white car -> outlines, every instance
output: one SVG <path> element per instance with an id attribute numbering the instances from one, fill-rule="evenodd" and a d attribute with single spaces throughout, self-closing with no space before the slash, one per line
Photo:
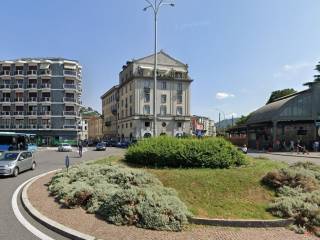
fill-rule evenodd
<path id="1" fill-rule="evenodd" d="M 72 149 L 71 145 L 66 143 L 63 143 L 59 145 L 58 150 L 60 152 L 71 152 L 72 150 Z"/>

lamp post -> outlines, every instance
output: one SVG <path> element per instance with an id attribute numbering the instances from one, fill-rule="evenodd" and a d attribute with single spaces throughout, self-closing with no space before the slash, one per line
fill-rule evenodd
<path id="1" fill-rule="evenodd" d="M 171 3 L 164 0 L 144 0 L 149 4 L 142 10 L 147 11 L 149 8 L 153 10 L 154 16 L 154 85 L 153 104 L 153 113 L 154 117 L 153 126 L 153 136 L 155 137 L 157 134 L 156 126 L 157 120 L 156 102 L 157 100 L 156 96 L 157 96 L 157 46 L 157 24 L 158 14 L 161 7 L 166 5 L 169 6 L 173 7 L 176 5 L 173 3 Z"/>

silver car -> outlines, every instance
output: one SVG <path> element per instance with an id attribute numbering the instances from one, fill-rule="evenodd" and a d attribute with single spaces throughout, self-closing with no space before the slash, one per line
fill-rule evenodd
<path id="1" fill-rule="evenodd" d="M 19 173 L 30 169 L 33 170 L 36 168 L 36 163 L 33 157 L 32 152 L 26 151 L 20 151 L 22 152 L 16 151 L 12 151 L 8 152 L 5 152 L 1 153 L 0 158 L 0 175 L 7 176 L 11 175 L 15 177 L 18 176 Z"/>
<path id="2" fill-rule="evenodd" d="M 58 151 L 61 152 L 71 152 L 72 150 L 72 149 L 71 145 L 66 143 L 63 143 L 58 146 Z"/>

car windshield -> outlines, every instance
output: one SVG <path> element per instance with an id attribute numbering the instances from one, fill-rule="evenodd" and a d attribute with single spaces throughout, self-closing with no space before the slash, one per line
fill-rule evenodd
<path id="1" fill-rule="evenodd" d="M 12 161 L 16 160 L 19 154 L 19 153 L 14 152 L 12 153 L 3 153 L 0 157 L 0 161 Z"/>

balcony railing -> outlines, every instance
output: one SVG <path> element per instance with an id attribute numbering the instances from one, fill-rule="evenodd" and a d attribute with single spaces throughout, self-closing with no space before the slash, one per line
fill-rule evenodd
<path id="1" fill-rule="evenodd" d="M 0 128 L 3 129 L 10 129 L 12 127 L 9 125 L 0 125 Z"/>
<path id="2" fill-rule="evenodd" d="M 26 73 L 22 70 L 15 70 L 14 73 L 14 75 L 19 76 L 24 76 L 25 74 Z"/>
<path id="3" fill-rule="evenodd" d="M 27 88 L 30 89 L 37 89 L 37 84 L 35 83 L 31 83 L 27 85 Z"/>
<path id="4" fill-rule="evenodd" d="M 2 84 L 4 85 L 0 85 L 0 88 L 3 89 L 9 89 L 7 90 L 11 89 L 11 85 L 9 84 Z"/>
<path id="5" fill-rule="evenodd" d="M 74 84 L 64 84 L 63 87 L 65 89 L 77 89 L 76 85 Z"/>
<path id="6" fill-rule="evenodd" d="M 43 111 L 39 113 L 41 114 L 39 115 L 44 116 L 50 116 L 51 115 L 51 111 Z"/>
<path id="7" fill-rule="evenodd" d="M 24 87 L 24 85 L 22 84 L 14 84 L 13 87 L 15 89 L 23 89 Z"/>
<path id="8" fill-rule="evenodd" d="M 24 129 L 26 127 L 24 125 L 20 124 L 16 125 L 13 127 L 16 129 Z"/>
<path id="9" fill-rule="evenodd" d="M 77 98 L 71 97 L 64 97 L 63 100 L 65 102 L 77 102 L 76 99 Z"/>
<path id="10" fill-rule="evenodd" d="M 41 124 L 43 125 L 38 125 L 38 128 L 41 129 L 50 129 L 51 127 L 51 125 L 49 124 Z"/>
<path id="11" fill-rule="evenodd" d="M 11 112 L 9 111 L 4 111 L 0 112 L 2 116 L 11 116 Z"/>
<path id="12" fill-rule="evenodd" d="M 29 97 L 27 101 L 30 102 L 37 102 L 38 100 L 38 98 L 36 97 Z"/>
<path id="13" fill-rule="evenodd" d="M 77 114 L 77 112 L 75 111 L 64 111 L 63 114 L 67 116 L 76 116 Z"/>
<path id="14" fill-rule="evenodd" d="M 23 111 L 17 111 L 12 113 L 14 114 L 12 115 L 17 116 L 24 116 L 25 114 L 25 112 Z"/>
<path id="15" fill-rule="evenodd" d="M 28 70 L 27 73 L 27 75 L 31 76 L 29 75 L 35 76 L 39 73 L 38 72 L 37 70 Z"/>
<path id="16" fill-rule="evenodd" d="M 64 125 L 63 128 L 66 129 L 77 129 L 77 126 L 75 125 Z"/>
<path id="17" fill-rule="evenodd" d="M 26 128 L 29 129 L 37 129 L 37 125 L 35 124 L 33 125 L 27 125 Z"/>
<path id="18" fill-rule="evenodd" d="M 72 76 L 77 77 L 78 76 L 77 71 L 71 70 L 64 70 L 64 75 L 68 76 Z"/>
<path id="19" fill-rule="evenodd" d="M 1 102 L 8 102 L 6 103 L 11 102 L 11 99 L 7 97 L 3 97 L 5 98 L 0 99 Z"/>
<path id="20" fill-rule="evenodd" d="M 51 97 L 42 97 L 39 99 L 43 102 L 51 102 Z"/>
<path id="21" fill-rule="evenodd" d="M 9 70 L 4 70 L 0 72 L 0 75 L 5 76 L 11 76 L 11 71 Z"/>
<path id="22" fill-rule="evenodd" d="M 26 115 L 31 116 L 37 116 L 38 115 L 37 111 L 30 111 L 26 113 L 28 114 Z"/>
<path id="23" fill-rule="evenodd" d="M 24 98 L 22 97 L 17 97 L 16 99 L 15 97 L 15 102 L 24 102 Z"/>
<path id="24" fill-rule="evenodd" d="M 48 76 L 52 75 L 52 71 L 47 69 L 43 69 L 39 70 L 39 75 L 44 76 L 42 75 L 47 75 Z"/>
<path id="25" fill-rule="evenodd" d="M 51 83 L 43 83 L 40 85 L 42 87 L 40 88 L 47 89 L 51 88 Z"/>

